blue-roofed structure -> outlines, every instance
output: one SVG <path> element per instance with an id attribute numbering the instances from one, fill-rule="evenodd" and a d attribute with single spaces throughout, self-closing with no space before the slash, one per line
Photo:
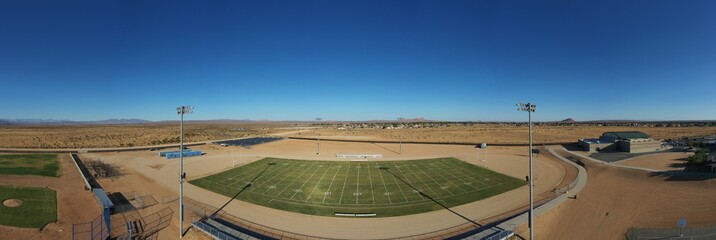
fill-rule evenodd
<path id="1" fill-rule="evenodd" d="M 110 227 L 110 214 L 115 211 L 114 210 L 114 205 L 112 201 L 110 200 L 105 191 L 101 188 L 93 188 L 92 191 L 102 208 L 102 214 L 103 218 L 106 228 L 107 233 L 109 233 L 111 228 Z"/>

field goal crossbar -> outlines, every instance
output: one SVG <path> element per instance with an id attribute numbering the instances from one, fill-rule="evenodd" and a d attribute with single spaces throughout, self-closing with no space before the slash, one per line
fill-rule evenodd
<path id="1" fill-rule="evenodd" d="M 341 153 L 337 153 L 336 156 L 336 158 L 351 158 L 356 159 L 381 158 L 383 157 L 383 154 L 351 154 Z"/>

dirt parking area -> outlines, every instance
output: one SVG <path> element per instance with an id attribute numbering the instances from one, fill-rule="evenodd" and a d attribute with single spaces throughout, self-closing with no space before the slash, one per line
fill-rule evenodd
<path id="1" fill-rule="evenodd" d="M 673 152 L 664 153 L 652 154 L 641 156 L 634 158 L 621 161 L 614 164 L 628 166 L 639 167 L 657 170 L 668 171 L 680 171 L 684 169 L 686 160 L 690 156 L 694 153 Z"/>

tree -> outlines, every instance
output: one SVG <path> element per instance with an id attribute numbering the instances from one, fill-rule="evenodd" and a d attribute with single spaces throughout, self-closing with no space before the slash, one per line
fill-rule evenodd
<path id="1" fill-rule="evenodd" d="M 705 161 L 706 160 L 708 155 L 708 151 L 704 149 L 700 149 L 696 151 L 694 155 L 689 156 L 687 159 L 687 164 L 690 165 L 694 166 L 698 165 L 702 165 Z"/>

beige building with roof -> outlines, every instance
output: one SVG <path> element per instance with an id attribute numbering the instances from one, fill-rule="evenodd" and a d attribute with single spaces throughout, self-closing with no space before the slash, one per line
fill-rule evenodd
<path id="1" fill-rule="evenodd" d="M 578 144 L 580 147 L 590 152 L 611 152 L 616 151 L 632 153 L 641 153 L 661 150 L 662 148 L 661 142 L 653 139 L 648 135 L 642 132 L 634 131 L 626 131 L 622 132 L 606 132 L 598 139 L 579 139 Z"/>

